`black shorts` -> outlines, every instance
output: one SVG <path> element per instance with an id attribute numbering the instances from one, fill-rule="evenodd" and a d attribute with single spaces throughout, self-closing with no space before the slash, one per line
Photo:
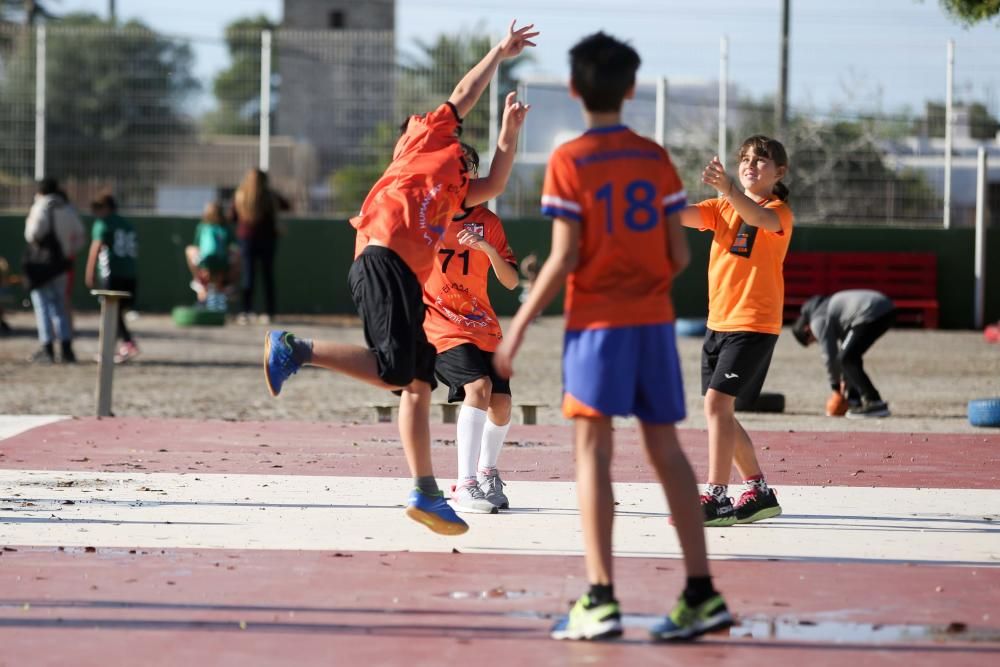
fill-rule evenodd
<path id="1" fill-rule="evenodd" d="M 378 375 L 385 383 L 398 387 L 405 387 L 415 379 L 423 380 L 435 388 L 434 370 L 436 350 L 427 340 L 423 327 L 425 308 L 423 303 L 422 288 L 412 271 L 396 253 L 386 247 L 368 246 L 352 264 L 349 274 L 349 285 L 356 308 L 362 320 L 366 343 L 376 356 Z"/>
<path id="2" fill-rule="evenodd" d="M 464 385 L 484 377 L 489 377 L 492 383 L 492 394 L 511 394 L 509 379 L 505 379 L 497 375 L 492 364 L 493 353 L 483 351 L 470 342 L 447 350 L 437 355 L 436 364 L 436 375 L 449 389 L 448 402 L 464 402 L 465 394 Z"/>
<path id="3" fill-rule="evenodd" d="M 751 402 L 756 401 L 763 387 L 778 335 L 753 332 L 719 332 L 709 329 L 704 339 L 702 353 L 702 395 L 706 394 L 709 388 Z"/>

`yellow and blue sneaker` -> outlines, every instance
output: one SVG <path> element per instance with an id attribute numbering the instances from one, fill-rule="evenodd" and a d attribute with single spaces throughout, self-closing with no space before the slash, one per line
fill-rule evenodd
<path id="1" fill-rule="evenodd" d="M 716 594 L 696 606 L 690 606 L 682 596 L 664 621 L 650 628 L 650 634 L 655 641 L 684 641 L 691 640 L 701 635 L 726 629 L 733 625 L 734 621 L 721 595 Z"/>
<path id="2" fill-rule="evenodd" d="M 302 364 L 295 358 L 294 349 L 295 337 L 292 333 L 285 331 L 268 331 L 265 336 L 265 347 L 263 364 L 266 383 L 272 397 L 276 397 L 280 393 L 283 383 L 300 369 Z"/>
<path id="3" fill-rule="evenodd" d="M 445 535 L 459 535 L 468 531 L 468 524 L 460 518 L 446 500 L 443 493 L 439 491 L 437 494 L 426 494 L 415 487 L 410 493 L 406 510 L 406 514 L 412 519 L 427 526 L 433 532 Z"/>
<path id="4" fill-rule="evenodd" d="M 614 638 L 622 635 L 623 629 L 620 610 L 618 602 L 613 600 L 609 602 L 600 604 L 592 604 L 589 594 L 585 594 L 575 602 L 568 615 L 560 619 L 551 629 L 550 636 L 554 639 L 562 640 L 566 639 L 575 640 L 597 640 Z"/>

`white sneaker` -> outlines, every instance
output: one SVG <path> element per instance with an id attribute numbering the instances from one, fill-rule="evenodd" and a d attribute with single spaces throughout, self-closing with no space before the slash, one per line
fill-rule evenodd
<path id="1" fill-rule="evenodd" d="M 503 488 L 506 484 L 502 481 L 496 468 L 480 469 L 478 479 L 480 486 L 483 490 L 485 498 L 499 509 L 509 509 L 509 500 L 503 491 Z"/>
<path id="2" fill-rule="evenodd" d="M 461 512 L 494 514 L 498 512 L 498 508 L 486 498 L 484 493 L 475 479 L 468 479 L 452 487 L 452 491 L 450 503 L 455 510 Z"/>

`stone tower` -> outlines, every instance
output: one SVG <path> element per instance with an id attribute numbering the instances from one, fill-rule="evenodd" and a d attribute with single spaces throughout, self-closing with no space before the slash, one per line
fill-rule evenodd
<path id="1" fill-rule="evenodd" d="M 315 148 L 322 178 L 339 167 L 358 159 L 364 139 L 378 123 L 392 120 L 394 106 L 395 52 L 395 0 L 284 0 L 283 24 L 276 38 L 280 92 L 276 116 L 277 132 L 309 143 Z"/>

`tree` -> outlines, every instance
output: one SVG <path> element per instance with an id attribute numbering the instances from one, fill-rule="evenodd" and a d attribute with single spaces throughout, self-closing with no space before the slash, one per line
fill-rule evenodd
<path id="1" fill-rule="evenodd" d="M 260 120 L 261 33 L 265 30 L 274 30 L 278 27 L 263 15 L 239 19 L 229 24 L 225 31 L 225 39 L 232 64 L 214 78 L 213 91 L 218 107 L 204 116 L 203 125 L 209 132 L 221 134 L 250 134 L 258 131 Z M 276 57 L 272 62 L 272 71 L 278 71 Z M 272 92 L 276 88 L 272 81 Z M 277 96 L 272 94 L 272 102 Z"/>
<path id="2" fill-rule="evenodd" d="M 1000 12 L 1000 0 L 940 0 L 941 5 L 949 15 L 967 25 L 971 25 L 997 17 Z"/>
<path id="3" fill-rule="evenodd" d="M 392 158 L 392 150 L 398 135 L 398 128 L 388 123 L 379 123 L 362 142 L 367 159 L 355 165 L 346 166 L 334 172 L 329 181 L 338 213 L 353 215 L 359 211 L 365 198 L 375 182 L 379 179 Z"/>
<path id="4" fill-rule="evenodd" d="M 181 110 L 187 96 L 198 88 L 191 72 L 192 55 L 188 45 L 163 38 L 136 20 L 117 28 L 93 14 L 72 14 L 49 24 L 47 41 L 46 112 L 47 161 L 50 171 L 64 178 L 79 177 L 127 180 L 140 173 L 152 185 L 158 164 L 151 156 L 192 131 Z M 11 59 L 10 76 L 0 82 L 0 118 L 13 118 L 33 112 L 23 101 L 34 99 L 34 38 L 30 33 L 18 41 Z M 0 144 L 7 145 L 16 138 L 4 136 L 14 124 L 4 123 L 0 128 Z"/>
<path id="5" fill-rule="evenodd" d="M 970 135 L 973 139 L 993 139 L 1000 128 L 1000 122 L 995 118 L 991 116 L 985 105 L 977 102 L 967 106 Z M 944 104 L 936 103 L 927 103 L 926 119 L 917 122 L 918 130 L 925 131 L 928 136 L 935 137 L 945 137 L 945 117 L 946 109 Z"/>

